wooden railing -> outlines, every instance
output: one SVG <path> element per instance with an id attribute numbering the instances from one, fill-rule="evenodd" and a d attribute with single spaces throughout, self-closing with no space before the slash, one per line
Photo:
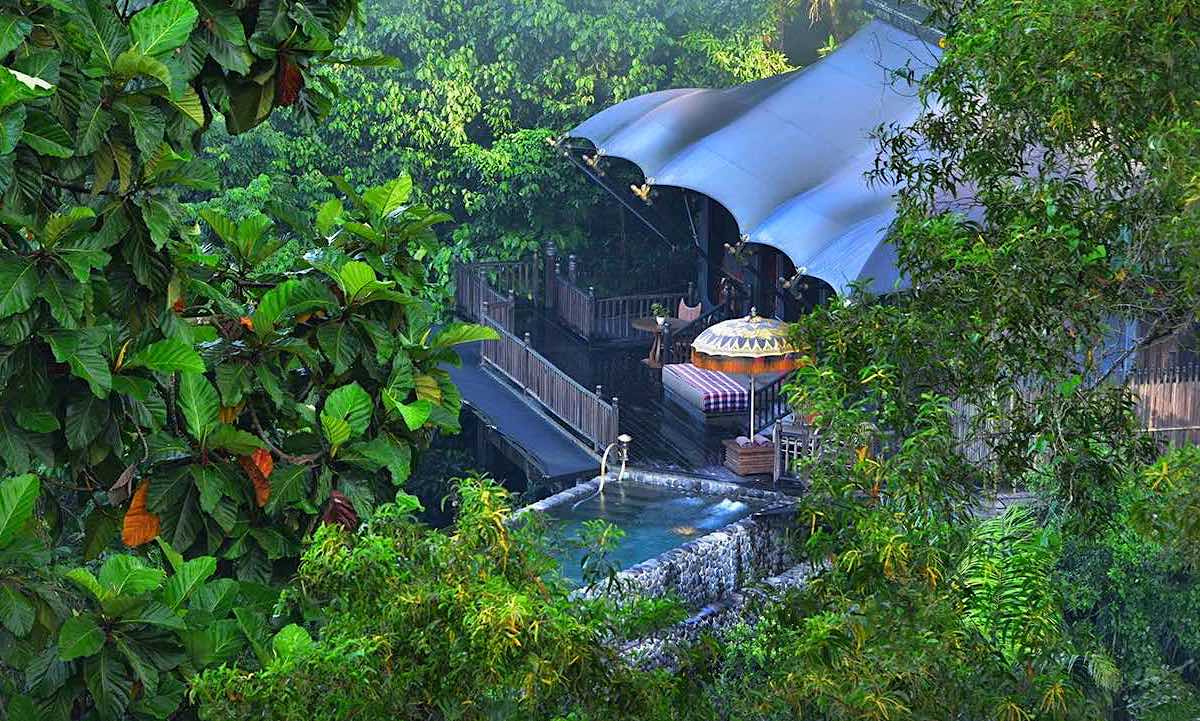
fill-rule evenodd
<path id="1" fill-rule="evenodd" d="M 500 339 L 483 343 L 482 361 L 490 365 L 529 395 L 570 430 L 576 433 L 592 445 L 594 451 L 599 452 L 617 439 L 619 431 L 619 414 L 617 398 L 607 403 L 600 395 L 602 388 L 590 391 L 571 378 L 533 348 L 527 335 L 524 339 L 516 337 L 493 318 L 485 315 L 482 322 L 496 330 Z"/>
<path id="2" fill-rule="evenodd" d="M 796 479 L 795 469 L 799 459 L 815 455 L 819 452 L 819 436 L 810 425 L 780 422 L 775 425 L 772 432 L 772 441 L 776 451 L 773 477 L 775 481 L 785 478 Z"/>
<path id="3" fill-rule="evenodd" d="M 788 415 L 791 411 L 782 387 L 787 383 L 790 374 L 784 374 L 775 380 L 756 389 L 754 403 L 754 429 L 764 429 Z"/>
<path id="4" fill-rule="evenodd" d="M 553 297 L 554 309 L 560 321 L 568 328 L 585 339 L 592 340 L 594 335 L 595 307 L 596 300 L 593 293 L 579 288 L 564 277 L 553 275 Z"/>
<path id="5" fill-rule="evenodd" d="M 455 268 L 456 286 L 456 304 L 459 314 L 480 323 L 486 317 L 490 317 L 510 332 L 514 332 L 516 297 L 511 288 L 507 294 L 503 294 L 492 286 L 485 271 L 470 265 L 460 265 Z"/>

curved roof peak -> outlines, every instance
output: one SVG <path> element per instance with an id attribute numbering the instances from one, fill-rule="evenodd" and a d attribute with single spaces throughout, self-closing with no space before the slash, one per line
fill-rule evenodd
<path id="1" fill-rule="evenodd" d="M 826 57 L 806 68 L 727 89 L 674 89 L 639 96 L 605 109 L 574 128 L 568 136 L 590 140 L 603 154 L 634 162 L 653 184 L 683 187 L 708 195 L 729 210 L 748 240 L 779 248 L 797 265 L 842 292 L 850 282 L 869 277 L 876 292 L 890 291 L 900 279 L 885 237 L 895 214 L 894 188 L 867 185 L 864 175 L 875 166 L 876 147 L 869 134 L 881 124 L 911 122 L 922 109 L 915 86 L 898 78 L 896 70 L 908 67 L 920 78 L 939 61 L 941 50 L 911 33 L 874 19 Z"/>

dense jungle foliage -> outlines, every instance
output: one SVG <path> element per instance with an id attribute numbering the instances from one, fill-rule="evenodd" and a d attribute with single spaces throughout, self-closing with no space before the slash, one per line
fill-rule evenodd
<path id="1" fill-rule="evenodd" d="M 462 467 L 445 480 L 454 523 L 430 529 L 406 483 L 433 436 L 457 431 L 461 399 L 448 374 L 457 345 L 489 334 L 445 317 L 449 266 L 458 254 L 516 255 L 548 240 L 581 251 L 612 241 L 620 224 L 545 141 L 603 106 L 662 86 L 734 84 L 813 61 L 818 47 L 794 36 L 818 17 L 837 42 L 863 17 L 851 0 L 796 1 L 372 0 L 0 0 L 0 666 L 0 716 L 21 721 L 151 719 L 812 719 L 1183 720 L 1200 718 L 1200 450 L 1162 450 L 1138 426 L 1128 391 L 1110 380 L 1122 357 L 1103 342 L 1115 321 L 1136 315 L 1148 341 L 1195 322 L 1200 300 L 1200 78 L 1200 5 L 1193 0 L 960 0 L 934 3 L 945 56 L 916 89 L 927 109 L 908 125 L 879 128 L 876 178 L 898 184 L 901 214 L 892 234 L 911 288 L 881 303 L 859 291 L 815 311 L 792 329 L 810 361 L 790 382 L 790 401 L 822 430 L 823 457 L 807 465 L 797 545 L 814 578 L 732 633 L 677 650 L 670 669 L 632 668 L 616 648 L 687 613 L 669 599 L 622 605 L 571 597 L 547 552 L 558 540 L 535 518 L 511 526 L 509 493 Z M 580 541 L 594 548 L 588 582 L 608 583 L 611 529 L 596 526 Z M 976 512 L 984 490 L 1029 489 L 1030 503 L 989 518 Z M 950 427 L 960 408 L 972 409 L 971 454 Z"/>

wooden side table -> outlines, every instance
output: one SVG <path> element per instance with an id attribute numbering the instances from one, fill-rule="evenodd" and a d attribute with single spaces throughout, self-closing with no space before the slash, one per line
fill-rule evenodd
<path id="1" fill-rule="evenodd" d="M 638 330 L 651 333 L 653 337 L 647 358 L 642 361 L 651 368 L 661 368 L 663 356 L 663 339 L 664 331 L 673 327 L 678 327 L 683 322 L 677 317 L 665 317 L 663 325 L 659 325 L 655 317 L 642 317 L 631 320 L 632 327 Z"/>

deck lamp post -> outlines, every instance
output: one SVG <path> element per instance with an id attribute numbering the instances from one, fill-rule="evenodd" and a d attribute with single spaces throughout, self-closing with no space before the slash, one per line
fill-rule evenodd
<path id="1" fill-rule="evenodd" d="M 760 374 L 792 371 L 801 364 L 801 354 L 788 338 L 787 325 L 780 320 L 758 316 L 756 308 L 752 308 L 749 316 L 719 322 L 700 333 L 692 344 L 692 364 L 699 368 L 723 372 L 750 375 L 750 437 L 753 441 L 755 433 L 755 402 L 756 376 Z"/>

